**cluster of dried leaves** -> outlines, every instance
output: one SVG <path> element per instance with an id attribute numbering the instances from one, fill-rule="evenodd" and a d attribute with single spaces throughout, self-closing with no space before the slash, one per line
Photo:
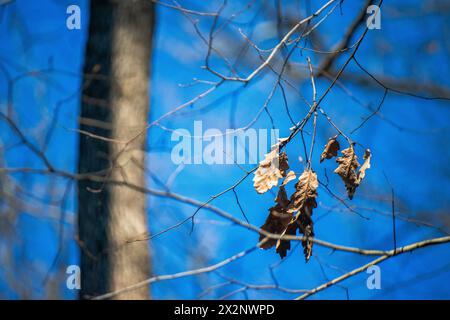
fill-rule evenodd
<path id="1" fill-rule="evenodd" d="M 278 191 L 275 201 L 275 205 L 269 209 L 269 214 L 261 228 L 270 233 L 282 236 L 295 236 L 298 230 L 303 236 L 302 244 L 306 261 L 311 257 L 314 233 L 312 217 L 313 209 L 317 207 L 317 195 L 318 181 L 317 174 L 308 166 L 300 176 L 295 186 L 295 190 L 289 198 L 284 187 L 297 177 L 293 171 L 288 171 L 289 167 L 287 155 L 279 150 L 279 144 L 276 144 L 260 163 L 254 175 L 253 181 L 255 190 L 261 194 L 278 185 L 279 179 L 283 179 Z M 337 157 L 340 146 L 336 136 L 329 139 L 320 157 L 320 162 L 335 157 L 338 167 L 333 171 L 340 176 L 346 186 L 348 197 L 352 199 L 355 191 L 365 176 L 365 172 L 370 166 L 371 153 L 369 149 L 366 150 L 363 158 L 365 161 L 361 167 L 358 162 L 353 144 L 341 151 L 342 156 Z M 290 248 L 290 241 L 286 239 L 269 239 L 260 245 L 264 249 L 268 249 L 274 246 L 282 259 Z M 267 237 L 261 233 L 259 241 Z"/>

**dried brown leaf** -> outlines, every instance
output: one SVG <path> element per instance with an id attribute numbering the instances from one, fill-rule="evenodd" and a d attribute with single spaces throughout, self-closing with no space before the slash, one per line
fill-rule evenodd
<path id="1" fill-rule="evenodd" d="M 352 199 L 355 191 L 362 181 L 364 179 L 366 170 L 370 168 L 371 154 L 370 150 L 366 148 L 363 158 L 365 160 L 362 166 L 357 170 L 359 166 L 356 155 L 352 146 L 342 151 L 343 156 L 336 159 L 336 161 L 339 165 L 334 172 L 340 175 L 345 184 L 349 198 Z"/>
<path id="2" fill-rule="evenodd" d="M 336 136 L 329 138 L 329 139 L 321 155 L 320 160 L 320 164 L 323 160 L 327 159 L 331 159 L 333 157 L 337 156 L 337 153 L 340 148 L 339 142 L 337 140 L 337 134 Z"/>
<path id="3" fill-rule="evenodd" d="M 338 167 L 333 171 L 339 175 L 344 182 L 349 198 L 352 199 L 355 191 L 358 185 L 358 178 L 356 170 L 359 166 L 356 154 L 355 154 L 353 146 L 350 147 L 341 151 L 342 156 L 337 158 L 336 161 L 338 163 Z"/>
<path id="4" fill-rule="evenodd" d="M 287 251 L 289 251 L 291 247 L 290 242 L 290 240 L 278 240 L 276 246 L 276 251 L 280 256 L 282 258 L 286 257 L 287 253 Z M 295 236 L 298 225 L 295 223 L 288 223 L 288 224 L 283 231 L 282 235 L 290 235 Z"/>
<path id="5" fill-rule="evenodd" d="M 318 181 L 316 173 L 310 169 L 306 169 L 300 177 L 296 185 L 296 190 L 292 195 L 290 201 L 290 208 L 288 208 L 288 212 L 297 211 L 297 214 L 293 221 L 297 224 L 300 233 L 307 237 L 314 237 L 313 228 L 313 223 L 312 219 L 313 209 L 317 207 L 316 199 L 317 195 Z M 313 243 L 310 239 L 302 240 L 302 245 L 304 249 L 305 260 L 308 261 L 312 253 L 312 249 Z"/>
<path id="6" fill-rule="evenodd" d="M 357 175 L 357 180 L 358 186 L 364 178 L 365 176 L 365 171 L 370 168 L 371 153 L 370 149 L 366 149 L 363 158 L 365 160 L 363 164 L 360 168 Z"/>
<path id="7" fill-rule="evenodd" d="M 295 235 L 297 229 L 308 238 L 314 236 L 313 231 L 313 225 L 311 217 L 313 209 L 317 207 L 316 201 L 318 182 L 316 173 L 309 169 L 306 169 L 302 174 L 295 186 L 296 190 L 292 195 L 287 210 L 288 213 L 292 213 L 297 212 L 296 216 L 291 219 L 281 234 L 281 236 L 286 235 Z M 276 247 L 276 251 L 282 258 L 286 256 L 286 252 L 290 249 L 290 241 L 278 239 Z M 312 241 L 308 240 L 302 241 L 306 261 L 308 261 L 311 255 L 312 249 Z"/>
<path id="8" fill-rule="evenodd" d="M 282 186 L 284 186 L 296 178 L 295 172 L 291 170 L 291 172 L 290 170 L 284 179 L 281 185 Z"/>
<path id="9" fill-rule="evenodd" d="M 299 179 L 295 186 L 295 192 L 291 196 L 290 203 L 288 211 L 292 213 L 293 212 L 300 211 L 303 209 L 311 207 L 310 211 L 317 206 L 316 201 L 318 182 L 316 173 L 310 169 L 306 169 L 299 178 Z"/>
<path id="10" fill-rule="evenodd" d="M 300 232 L 304 235 L 306 239 L 302 240 L 302 245 L 304 249 L 304 253 L 305 259 L 307 262 L 309 260 L 312 253 L 313 242 L 312 241 L 309 237 L 314 237 L 313 224 L 312 217 L 311 219 L 312 212 L 311 210 L 311 214 L 304 213 L 299 216 L 298 219 L 297 223 L 299 227 Z"/>
<path id="11" fill-rule="evenodd" d="M 281 234 L 285 230 L 292 218 L 292 214 L 287 212 L 287 208 L 289 204 L 289 200 L 287 196 L 286 192 L 283 186 L 281 186 L 278 192 L 276 200 L 276 205 L 269 209 L 269 214 L 265 222 L 260 228 L 268 232 L 276 234 Z M 273 247 L 277 243 L 277 239 L 269 239 L 261 245 L 261 248 L 266 249 Z M 262 234 L 260 234 L 259 242 L 261 241 L 266 237 Z"/>
<path id="12" fill-rule="evenodd" d="M 279 166 L 278 167 L 283 177 L 287 176 L 286 175 L 286 172 L 289 168 L 288 160 L 287 156 L 285 152 L 282 152 L 279 156 L 278 160 L 278 164 L 276 163 L 274 164 Z"/>
<path id="13" fill-rule="evenodd" d="M 272 147 L 272 151 L 265 155 L 265 158 L 260 162 L 257 170 L 255 171 L 253 181 L 255 190 L 261 194 L 266 192 L 278 184 L 279 179 L 286 175 L 286 170 L 289 169 L 287 156 L 284 152 L 280 154 L 279 153 L 278 143 Z"/>

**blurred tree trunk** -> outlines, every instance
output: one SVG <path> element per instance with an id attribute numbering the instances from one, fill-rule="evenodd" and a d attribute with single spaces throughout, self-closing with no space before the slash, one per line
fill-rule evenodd
<path id="1" fill-rule="evenodd" d="M 114 181 L 121 180 L 139 186 L 145 186 L 144 174 L 145 160 L 144 152 L 146 137 L 145 126 L 147 122 L 149 107 L 149 80 L 154 20 L 154 6 L 150 0 L 127 1 L 113 0 L 91 0 L 90 5 L 90 21 L 85 55 L 82 100 L 80 114 L 79 158 L 78 167 L 79 173 L 90 173 L 104 170 L 106 178 Z M 78 183 L 78 230 L 81 258 L 81 285 L 80 298 L 87 298 L 126 287 L 149 277 L 150 271 L 150 260 L 147 241 L 127 242 L 146 232 L 147 228 L 145 205 L 146 199 L 143 194 L 123 186 L 84 180 Z M 144 287 L 116 296 L 119 299 L 149 299 L 149 290 Z M 126 145 L 96 138 L 82 133 L 82 131 L 115 140 L 127 141 L 141 132 L 137 139 Z"/>

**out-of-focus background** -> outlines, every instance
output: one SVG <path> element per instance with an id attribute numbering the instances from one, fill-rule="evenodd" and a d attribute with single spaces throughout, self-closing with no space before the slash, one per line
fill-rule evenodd
<path id="1" fill-rule="evenodd" d="M 313 216 L 316 237 L 336 244 L 386 250 L 393 249 L 392 201 L 396 215 L 396 239 L 397 247 L 450 233 L 449 100 L 423 98 L 450 97 L 450 4 L 446 1 L 399 1 L 384 1 L 381 10 L 381 28 L 368 31 L 355 57 L 368 74 L 351 60 L 339 82 L 320 104 L 336 125 L 358 143 L 355 148 L 361 157 L 367 147 L 373 152 L 371 168 L 350 202 L 342 182 L 334 172 L 334 159 L 318 164 L 322 147 L 336 131 L 321 114 L 318 118 L 316 146 L 312 162 L 322 184 L 318 190 L 318 206 Z M 76 173 L 78 153 L 78 118 L 85 48 L 90 15 L 88 1 L 19 0 L 0 2 L 0 109 L 3 114 L 11 114 L 14 125 L 0 118 L 0 168 L 44 168 L 42 161 L 30 148 L 40 149 L 58 170 Z M 363 2 L 343 1 L 332 10 L 332 6 L 313 22 L 325 18 L 292 55 L 286 72 L 290 85 L 284 85 L 286 102 L 280 89 L 276 90 L 265 111 L 263 107 L 278 77 L 267 69 L 245 85 L 230 81 L 147 131 L 147 183 L 150 188 L 170 191 L 202 202 L 235 184 L 254 164 L 233 165 L 174 164 L 170 152 L 177 142 L 171 141 L 172 130 L 185 129 L 194 134 L 194 121 L 202 121 L 203 129 L 214 128 L 222 130 L 245 127 L 250 123 L 254 129 L 279 129 L 280 137 L 287 137 L 294 122 L 300 121 L 309 110 L 302 97 L 311 102 L 311 85 L 306 60 L 308 56 L 317 68 L 341 40 L 362 9 Z M 204 68 L 208 48 L 199 33 L 207 37 L 215 20 L 217 24 L 213 45 L 234 64 L 241 77 L 250 74 L 261 62 L 258 52 L 244 36 L 266 54 L 295 23 L 315 12 L 326 1 L 227 1 L 220 18 L 176 10 L 177 5 L 199 12 L 217 12 L 223 1 L 185 1 L 155 3 L 156 19 L 150 80 L 150 122 L 206 91 L 218 78 Z M 6 299 L 77 298 L 77 291 L 66 288 L 66 266 L 78 264 L 76 183 L 64 177 L 23 171 L 3 171 L 0 175 L 0 297 Z M 291 299 L 301 294 L 256 286 L 273 284 L 290 289 L 310 289 L 366 263 L 373 258 L 316 246 L 309 262 L 305 263 L 301 245 L 292 242 L 292 249 L 283 261 L 272 249 L 255 251 L 211 273 L 153 283 L 151 289 L 153 299 Z M 258 235 L 202 208 L 195 216 L 194 226 L 189 218 L 197 208 L 168 198 L 148 195 L 149 233 L 155 235 L 186 219 L 184 223 L 149 240 L 153 275 L 170 274 L 214 264 L 257 244 Z M 450 299 L 450 245 L 442 244 L 400 255 L 381 263 L 381 289 L 370 290 L 366 284 L 369 274 L 363 272 L 310 298 L 327 299 Z M 276 193 L 257 194 L 253 187 L 252 174 L 233 189 L 210 203 L 244 221 L 243 211 L 251 224 L 262 226 Z M 292 171 L 300 173 L 306 168 L 302 140 L 299 135 L 286 149 Z M 68 6 L 74 4 L 81 9 L 81 29 L 69 30 L 66 25 Z M 215 70 L 228 75 L 229 69 L 217 52 L 212 52 L 210 63 Z M 338 57 L 328 71 L 334 76 L 353 50 L 347 50 Z M 329 77 L 315 79 L 319 98 L 331 83 Z M 357 42 L 366 27 L 363 22 L 349 39 L 348 48 Z M 289 47 L 281 50 L 273 64 L 278 69 L 289 52 Z M 304 135 L 308 151 L 313 127 L 309 122 Z M 389 88 L 383 102 L 385 90 L 370 74 Z M 352 132 L 380 106 L 380 110 Z"/>

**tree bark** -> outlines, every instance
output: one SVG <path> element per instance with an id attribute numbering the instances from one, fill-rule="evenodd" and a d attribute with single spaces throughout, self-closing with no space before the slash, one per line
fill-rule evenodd
<path id="1" fill-rule="evenodd" d="M 90 4 L 90 19 L 87 44 L 85 54 L 83 86 L 79 125 L 80 126 L 78 173 L 90 173 L 102 171 L 105 177 L 112 180 L 121 180 L 140 186 L 145 186 L 145 156 L 146 126 L 149 110 L 149 85 L 150 65 L 154 24 L 154 6 L 150 0 L 125 1 L 115 0 L 92 0 Z M 125 287 L 149 277 L 150 271 L 150 259 L 147 241 L 129 242 L 147 231 L 146 206 L 146 199 L 144 195 L 127 187 L 84 180 L 78 183 L 78 236 L 81 258 L 81 285 L 80 298 L 84 299 Z M 149 289 L 145 287 L 119 295 L 116 299 L 146 299 L 150 297 Z M 103 140 L 82 132 L 104 137 L 110 140 Z M 132 140 L 127 144 L 117 142 Z"/>

